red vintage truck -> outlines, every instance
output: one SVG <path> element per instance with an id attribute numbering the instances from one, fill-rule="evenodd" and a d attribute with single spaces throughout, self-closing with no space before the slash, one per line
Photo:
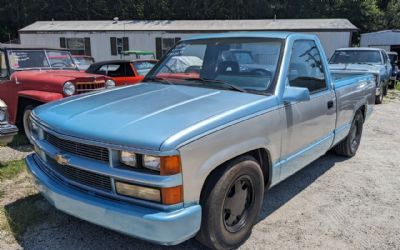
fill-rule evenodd
<path id="1" fill-rule="evenodd" d="M 20 45 L 10 44 L 0 44 L 0 97 L 8 106 L 9 117 L 10 123 L 15 124 L 22 129 L 23 128 L 29 139 L 30 137 L 30 128 L 27 121 L 31 111 L 36 106 L 70 96 L 96 90 L 115 87 L 115 82 L 110 78 L 106 76 L 91 74 L 79 71 L 72 58 L 69 51 L 60 49 L 36 48 L 24 47 Z M 58 60 L 53 58 L 63 58 L 63 60 Z"/>

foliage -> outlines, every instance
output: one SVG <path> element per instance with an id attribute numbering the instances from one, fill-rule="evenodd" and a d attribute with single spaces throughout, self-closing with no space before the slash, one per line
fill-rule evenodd
<path id="1" fill-rule="evenodd" d="M 396 0 L 311 0 L 307 1 L 297 0 L 211 0 L 194 1 L 182 0 L 115 0 L 111 2 L 104 0 L 37 0 L 33 1 L 27 0 L 0 0 L 0 41 L 8 41 L 10 33 L 11 40 L 18 37 L 17 30 L 38 20 L 110 20 L 117 16 L 121 19 L 222 19 L 255 19 L 288 18 L 347 18 L 364 32 L 373 31 L 386 28 L 400 28 L 400 2 Z"/>

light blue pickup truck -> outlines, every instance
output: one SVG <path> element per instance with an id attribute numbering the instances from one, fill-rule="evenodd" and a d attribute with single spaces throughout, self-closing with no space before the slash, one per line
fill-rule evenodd
<path id="1" fill-rule="evenodd" d="M 139 238 L 163 245 L 177 244 L 196 236 L 199 241 L 211 248 L 226 249 L 237 247 L 248 238 L 259 214 L 265 191 L 331 150 L 348 157 L 355 155 L 361 140 L 363 124 L 373 109 L 375 97 L 375 78 L 368 74 L 331 74 L 321 44 L 316 36 L 296 33 L 251 32 L 202 35 L 180 41 L 149 73 L 142 84 L 97 92 L 68 98 L 38 107 L 31 113 L 32 138 L 36 153 L 27 157 L 26 162 L 43 195 L 58 209 L 81 219 Z M 176 61 L 185 61 L 176 66 Z"/>
<path id="2" fill-rule="evenodd" d="M 357 74 L 369 73 L 374 75 L 376 80 L 376 92 L 375 103 L 380 105 L 383 101 L 383 99 L 387 94 L 391 79 L 392 73 L 392 66 L 386 51 L 384 49 L 374 48 L 352 47 L 354 48 L 344 48 L 336 49 L 330 60 L 330 69 L 333 74 L 339 73 L 342 74 Z"/>

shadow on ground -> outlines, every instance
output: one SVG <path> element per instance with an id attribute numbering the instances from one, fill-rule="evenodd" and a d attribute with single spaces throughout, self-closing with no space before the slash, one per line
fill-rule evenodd
<path id="1" fill-rule="evenodd" d="M 24 134 L 21 132 L 20 132 L 16 135 L 15 135 L 13 139 L 7 146 L 15 150 L 22 152 L 30 152 L 32 151 L 32 147 L 31 145 Z"/>
<path id="2" fill-rule="evenodd" d="M 193 239 L 176 246 L 170 247 L 163 247 L 147 242 L 117 233 L 113 231 L 94 225 L 57 211 L 52 207 L 39 195 L 35 195 L 17 201 L 6 206 L 6 210 L 8 219 L 16 239 L 21 246 L 26 249 L 55 249 L 59 248 L 66 249 L 203 249 L 205 248 Z M 329 153 L 286 180 L 269 190 L 265 195 L 261 213 L 259 217 L 259 222 L 278 209 L 306 188 L 337 163 L 346 159 Z M 38 223 L 38 219 L 42 222 L 35 226 L 32 226 L 34 222 Z M 24 211 L 29 214 L 24 216 Z"/>

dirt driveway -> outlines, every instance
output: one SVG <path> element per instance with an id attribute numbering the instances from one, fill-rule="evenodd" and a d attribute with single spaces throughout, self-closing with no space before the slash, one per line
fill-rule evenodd
<path id="1" fill-rule="evenodd" d="M 262 212 L 250 238 L 241 248 L 246 249 L 297 249 L 301 248 L 336 249 L 400 249 L 400 243 L 400 124 L 400 98 L 398 92 L 391 91 L 389 98 L 383 105 L 376 106 L 374 114 L 366 124 L 359 153 L 352 159 L 342 158 L 329 153 L 282 183 L 268 191 L 265 196 Z M 29 249 L 162 249 L 165 248 L 125 236 L 80 220 L 54 210 L 45 200 L 32 189 L 25 172 L 14 181 L 1 184 L 0 200 L 7 218 L 9 227 L 0 227 L 0 249 L 24 248 Z M 172 248 L 181 249 L 199 249 L 203 248 L 194 239 Z M 34 215 L 27 216 L 28 211 Z"/>

